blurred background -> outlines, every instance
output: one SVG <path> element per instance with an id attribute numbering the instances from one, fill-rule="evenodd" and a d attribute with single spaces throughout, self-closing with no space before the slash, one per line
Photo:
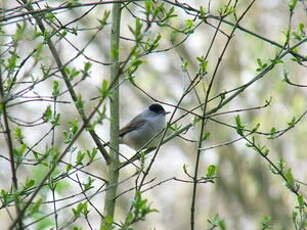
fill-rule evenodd
<path id="1" fill-rule="evenodd" d="M 288 190 L 279 175 L 274 176 L 265 160 L 251 149 L 246 147 L 244 139 L 231 144 L 223 145 L 239 138 L 236 130 L 224 124 L 235 125 L 235 112 L 215 117 L 220 123 L 208 121 L 205 130 L 211 134 L 202 147 L 209 148 L 201 153 L 200 175 L 205 176 L 209 165 L 217 165 L 218 169 L 216 183 L 199 184 L 197 193 L 196 218 L 196 229 L 209 229 L 210 225 L 207 220 L 217 214 L 225 221 L 227 229 L 261 229 L 261 221 L 266 216 L 271 216 L 274 229 L 294 229 L 291 219 L 297 203 L 296 197 Z M 173 7 L 175 16 L 167 23 L 173 27 L 152 25 L 145 35 L 144 39 L 161 35 L 159 46 L 156 51 L 142 57 L 145 62 L 133 75 L 135 84 L 158 101 L 163 102 L 166 110 L 173 111 L 172 105 L 176 105 L 198 70 L 197 57 L 204 56 L 210 46 L 219 21 L 209 17 L 206 23 L 202 23 L 190 33 L 177 33 L 171 28 L 183 29 L 196 16 L 190 15 L 181 8 Z M 289 25 L 289 2 L 284 0 L 266 1 L 260 0 L 255 2 L 239 25 L 262 37 L 257 37 L 237 29 L 228 47 L 216 76 L 210 98 L 248 82 L 258 74 L 257 58 L 267 63 L 281 50 L 263 38 L 283 45 Z M 81 81 L 80 75 L 71 81 L 76 84 L 75 89 L 86 103 L 86 112 L 92 111 L 97 101 L 93 99 L 98 96 L 103 79 L 109 79 L 109 66 L 110 20 L 99 32 L 99 21 L 105 12 L 112 8 L 110 4 L 80 7 L 55 11 L 55 25 L 48 25 L 51 32 L 56 26 L 68 24 L 65 37 L 54 36 L 53 40 L 63 62 L 71 68 L 81 71 L 87 61 L 92 64 L 89 77 Z M 160 211 L 148 215 L 145 221 L 137 224 L 135 229 L 173 229 L 184 230 L 190 228 L 190 213 L 192 184 L 175 181 L 170 178 L 188 179 L 183 170 L 184 164 L 192 175 L 194 170 L 197 147 L 196 143 L 188 140 L 198 140 L 200 125 L 196 125 L 183 135 L 188 141 L 178 137 L 163 145 L 147 180 L 155 179 L 147 187 L 158 185 L 143 194 L 152 207 Z M 292 83 L 307 85 L 306 65 L 300 65 L 291 60 L 294 56 L 286 55 L 280 64 L 226 105 L 219 112 L 262 106 L 270 99 L 272 104 L 265 108 L 241 112 L 240 118 L 250 129 L 260 122 L 259 132 L 269 133 L 273 127 L 279 130 L 287 129 L 289 121 L 302 115 L 306 109 L 306 88 L 291 86 L 284 81 L 285 72 Z M 64 103 L 57 103 L 56 109 L 61 115 L 61 125 L 56 128 L 54 139 L 49 134 L 33 148 L 42 154 L 52 142 L 59 150 L 64 150 L 63 131 L 69 129 L 69 121 L 75 119 L 82 123 L 68 93 L 47 46 L 43 45 L 39 56 L 30 58 L 21 69 L 17 80 L 19 84 L 11 91 L 16 97 L 9 102 L 9 112 L 16 121 L 22 120 L 30 122 L 39 119 L 52 102 L 48 101 L 52 95 L 52 86 L 55 80 L 59 82 L 61 95 L 56 99 Z M 278 138 L 269 140 L 266 135 L 259 135 L 258 140 L 270 149 L 269 157 L 275 162 L 284 160 L 297 180 L 306 183 L 307 179 L 307 123 L 304 117 L 297 125 Z M 17 53 L 19 62 L 29 55 L 43 41 L 41 36 L 35 36 L 37 25 L 25 16 L 2 22 L 1 30 L 6 34 L 1 37 L 1 60 L 7 60 L 10 56 L 9 49 Z M 223 33 L 230 34 L 232 27 L 223 22 L 208 57 L 208 73 L 194 91 L 188 94 L 180 106 L 188 110 L 198 105 L 198 97 L 203 101 L 209 81 L 227 40 Z M 121 127 L 154 101 L 132 84 L 125 75 L 121 77 L 120 92 L 120 113 Z M 125 59 L 135 44 L 128 26 L 134 27 L 136 17 L 144 17 L 143 2 L 127 4 L 122 13 L 120 53 L 121 61 Z M 65 199 L 56 203 L 58 209 L 83 197 L 74 173 L 59 182 L 55 195 L 57 200 Z M 4 135 L 0 135 L 0 189 L 10 190 L 10 165 L 6 158 L 8 151 Z M 52 127 L 46 123 L 32 127 L 28 124 L 22 128 L 25 143 L 32 147 Z M 28 178 L 40 179 L 48 169 L 44 166 L 22 165 L 17 169 L 20 184 Z M 88 134 L 83 133 L 73 149 L 65 158 L 65 162 L 74 162 L 77 152 L 93 148 L 94 144 Z M 130 178 L 136 168 L 130 164 L 121 171 L 119 193 L 134 187 L 135 177 Z M 193 1 L 183 1 L 194 8 L 205 7 L 211 15 L 218 15 L 217 10 L 225 5 L 228 1 Z M 133 197 L 133 190 L 120 195 L 116 212 L 119 222 L 125 217 Z M 292 31 L 297 31 L 298 24 L 306 22 L 306 2 L 299 1 L 290 22 Z M 106 164 L 98 153 L 98 160 L 83 169 L 87 172 L 105 178 Z M 107 104 L 106 118 L 94 128 L 103 140 L 108 141 L 109 123 Z M 53 223 L 52 215 L 37 223 L 32 225 L 28 229 L 49 229 Z M 0 208 L 0 221 L 6 229 L 10 222 L 11 208 Z M 46 202 L 39 213 L 29 219 L 29 223 L 53 211 L 52 203 Z M 51 67 L 52 76 L 31 88 L 32 79 L 43 79 L 42 66 Z M 59 220 L 63 225 L 72 215 L 71 206 L 59 211 Z M 39 1 L 35 8 L 58 7 L 65 1 Z M 92 208 L 88 218 L 97 230 L 101 218 Z M 103 192 L 94 196 L 92 201 L 99 210 L 103 210 Z M 45 202 L 53 199 L 50 190 L 46 187 L 38 194 Z M 249 1 L 238 1 L 237 15 L 241 15 L 248 5 Z M 15 8 L 20 4 L 13 1 L 2 1 L 3 9 Z M 121 153 L 127 157 L 132 156 L 136 151 L 121 145 Z M 194 117 L 190 114 L 176 124 L 184 126 L 193 121 Z M 13 35 L 18 29 L 18 25 L 25 25 L 20 37 L 13 39 Z M 90 175 L 78 171 L 80 181 L 87 181 Z M 306 56 L 307 44 L 299 46 L 299 53 Z M 220 102 L 218 98 L 208 104 L 208 109 L 212 109 Z M 95 177 L 94 190 L 104 183 Z M 306 184 L 301 184 L 300 191 L 307 197 Z M 87 228 L 85 220 L 73 224 Z M 177 110 L 175 118 L 180 117 L 185 111 Z M 291 37 L 290 47 L 299 42 Z M 145 164 L 149 162 L 153 154 L 148 154 Z M 169 9 L 173 6 L 165 2 L 164 7 Z M 228 16 L 226 20 L 234 22 L 233 16 Z M 60 164 L 58 170 L 64 169 L 66 164 Z M 12 122 L 12 130 L 18 126 Z M 13 12 L 6 12 L 7 17 Z M 33 159 L 32 153 L 27 158 Z M 201 21 L 195 20 L 194 25 Z"/>

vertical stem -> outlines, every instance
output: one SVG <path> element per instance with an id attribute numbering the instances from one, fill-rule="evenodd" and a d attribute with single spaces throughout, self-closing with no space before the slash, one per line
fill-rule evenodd
<path id="1" fill-rule="evenodd" d="M 202 139 L 204 132 L 205 134 L 205 129 L 206 119 L 205 119 L 207 112 L 207 105 L 209 101 L 209 97 L 217 72 L 218 71 L 224 55 L 232 38 L 233 38 L 234 33 L 238 26 L 240 22 L 252 6 L 256 0 L 252 0 L 245 10 L 237 20 L 233 28 L 219 57 L 212 76 L 209 83 L 205 98 L 205 102 L 203 110 L 203 114 L 201 124 L 201 129 L 199 139 L 196 159 L 195 163 L 195 167 L 193 179 L 193 190 L 192 195 L 191 214 L 190 218 L 191 230 L 195 230 L 195 209 L 196 203 L 197 189 L 198 169 L 199 171 L 200 158 L 202 143 Z M 217 29 L 218 30 L 225 16 L 221 15 L 220 18 L 221 18 L 219 23 Z M 235 9 L 238 2 L 239 1 L 236 1 L 234 7 Z M 231 2 L 232 1 L 229 1 L 227 7 L 228 7 Z"/>
<path id="2" fill-rule="evenodd" d="M 104 215 L 109 221 L 114 219 L 115 204 L 115 200 L 119 175 L 119 153 L 118 155 L 119 147 L 119 92 L 118 87 L 113 87 L 112 94 L 110 98 L 110 115 L 111 119 L 110 138 L 110 162 L 108 166 L 107 172 L 108 182 L 106 194 L 105 198 Z M 110 75 L 111 77 L 110 82 L 117 86 L 120 72 L 119 57 L 119 40 L 120 30 L 121 8 L 121 3 L 115 3 L 112 8 L 112 15 L 111 38 L 111 59 L 112 63 Z M 112 228 L 110 224 L 109 229 Z M 101 222 L 105 225 L 106 227 L 105 223 Z"/>
<path id="3" fill-rule="evenodd" d="M 55 226 L 55 230 L 58 230 L 59 229 L 58 218 L 58 213 L 56 205 L 56 199 L 55 194 L 56 184 L 52 182 L 51 185 L 52 196 L 53 204 L 54 218 Z"/>

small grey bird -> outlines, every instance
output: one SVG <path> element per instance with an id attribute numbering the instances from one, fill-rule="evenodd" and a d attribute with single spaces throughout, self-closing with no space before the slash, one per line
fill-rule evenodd
<path id="1" fill-rule="evenodd" d="M 160 104 L 151 104 L 148 108 L 131 120 L 126 126 L 121 129 L 119 134 L 120 138 L 120 143 L 125 144 L 134 149 L 137 150 L 141 148 L 163 129 L 165 128 L 166 124 L 166 114 L 168 114 Z M 155 137 L 151 142 L 148 147 L 152 147 L 158 144 L 162 135 L 158 135 L 158 137 Z"/>

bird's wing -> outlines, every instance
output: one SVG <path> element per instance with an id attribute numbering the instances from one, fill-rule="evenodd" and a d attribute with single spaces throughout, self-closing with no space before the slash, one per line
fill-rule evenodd
<path id="1" fill-rule="evenodd" d="M 137 117 L 136 117 L 132 120 L 124 127 L 119 131 L 119 136 L 122 137 L 126 134 L 130 132 L 143 126 L 145 122 L 145 120 L 144 119 L 140 119 L 138 115 Z"/>

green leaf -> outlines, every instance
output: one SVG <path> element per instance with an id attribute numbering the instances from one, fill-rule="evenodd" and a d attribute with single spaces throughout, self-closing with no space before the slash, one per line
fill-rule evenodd
<path id="1" fill-rule="evenodd" d="M 131 66 L 132 66 L 136 69 L 142 64 L 146 62 L 146 60 L 136 59 L 137 60 L 133 60 L 131 64 Z"/>
<path id="2" fill-rule="evenodd" d="M 72 71 L 70 75 L 70 79 L 72 80 L 81 73 L 79 72 L 81 71 L 74 69 L 72 69 Z"/>
<path id="3" fill-rule="evenodd" d="M 12 71 L 19 66 L 17 66 L 17 61 L 20 57 L 14 52 L 10 51 L 9 52 L 11 55 L 11 57 L 7 59 L 7 63 L 6 68 L 10 71 Z"/>
<path id="4" fill-rule="evenodd" d="M 256 71 L 259 72 L 261 71 L 268 66 L 268 64 L 267 63 L 263 63 L 261 59 L 259 58 L 257 58 L 258 69 L 257 67 Z"/>
<path id="5" fill-rule="evenodd" d="M 273 219 L 269 216 L 266 216 L 262 219 L 261 224 L 261 229 L 264 230 L 273 229 L 272 220 Z"/>
<path id="6" fill-rule="evenodd" d="M 79 128 L 78 120 L 73 120 L 68 122 L 69 126 L 70 126 L 68 131 L 63 131 L 63 134 L 66 140 L 64 140 L 65 145 L 66 144 L 69 144 L 72 140 L 77 132 Z"/>
<path id="7" fill-rule="evenodd" d="M 60 95 L 60 85 L 59 81 L 55 80 L 54 82 L 53 80 L 52 87 L 52 93 L 53 97 L 56 97 Z"/>
<path id="8" fill-rule="evenodd" d="M 75 219 L 76 218 L 80 217 L 82 215 L 86 216 L 89 212 L 88 207 L 88 203 L 86 202 L 82 203 L 82 202 L 78 204 L 77 207 L 72 209 Z"/>
<path id="9" fill-rule="evenodd" d="M 87 163 L 90 163 L 94 161 L 96 156 L 98 152 L 96 148 L 92 148 L 94 149 L 91 151 L 86 151 L 87 157 L 89 158 L 89 162 Z"/>
<path id="10" fill-rule="evenodd" d="M 297 53 L 299 52 L 299 48 L 297 47 L 293 48 L 292 47 L 291 51 Z"/>
<path id="11" fill-rule="evenodd" d="M 145 46 L 144 50 L 149 53 L 156 49 L 159 45 L 159 42 L 161 38 L 161 34 L 158 34 L 155 38 L 154 40 L 150 39 L 148 39 L 145 45 Z"/>
<path id="12" fill-rule="evenodd" d="M 55 19 L 56 18 L 54 14 L 51 12 L 47 12 L 49 13 L 44 14 L 44 17 L 47 17 L 45 18 L 51 21 Z"/>
<path id="13" fill-rule="evenodd" d="M 296 123 L 297 119 L 296 121 L 296 117 L 294 117 L 291 119 L 292 120 L 286 123 L 291 127 L 294 127 Z"/>
<path id="14" fill-rule="evenodd" d="M 62 35 L 59 37 L 63 38 L 69 33 L 64 29 L 59 35 Z M 72 34 L 76 34 L 75 28 L 72 28 L 71 32 Z"/>
<path id="15" fill-rule="evenodd" d="M 73 226 L 72 230 L 82 230 L 84 228 L 81 227 Z"/>
<path id="16" fill-rule="evenodd" d="M 54 126 L 59 126 L 60 124 L 59 120 L 60 121 L 61 114 L 56 114 L 53 118 L 53 120 L 51 120 L 51 124 Z"/>
<path id="17" fill-rule="evenodd" d="M 285 63 L 280 59 L 272 59 L 271 62 L 272 64 L 277 65 L 275 64 L 280 64 Z"/>
<path id="18" fill-rule="evenodd" d="M 105 97 L 110 96 L 111 94 L 111 90 L 109 89 L 110 85 L 109 87 L 109 81 L 104 79 L 102 83 L 101 88 L 99 90 L 102 96 Z"/>
<path id="19" fill-rule="evenodd" d="M 280 161 L 277 161 L 277 165 L 279 170 L 281 171 L 279 172 L 283 172 L 285 169 L 286 165 L 286 161 L 282 160 L 278 160 Z"/>
<path id="20" fill-rule="evenodd" d="M 255 124 L 257 125 L 252 129 L 252 132 L 256 132 L 259 128 L 260 127 L 260 123 Z"/>
<path id="21" fill-rule="evenodd" d="M 138 17 L 135 21 L 135 33 L 138 35 L 140 35 L 142 27 L 143 26 L 141 21 Z"/>
<path id="22" fill-rule="evenodd" d="M 143 199 L 142 196 L 141 192 L 136 192 L 135 195 L 134 199 L 132 203 L 132 208 L 129 215 L 127 215 L 127 217 L 125 221 L 124 226 L 128 226 L 134 222 L 142 220 L 144 220 L 146 215 L 152 212 L 157 212 L 157 210 L 155 209 L 150 208 L 150 206 L 147 199 Z"/>
<path id="23" fill-rule="evenodd" d="M 215 175 L 216 173 L 217 167 L 214 165 L 209 165 L 209 167 L 208 167 L 206 176 L 209 177 L 211 177 Z"/>
<path id="24" fill-rule="evenodd" d="M 89 212 L 88 206 L 88 202 L 85 202 L 83 205 L 82 209 L 82 213 L 83 215 L 87 215 Z"/>
<path id="25" fill-rule="evenodd" d="M 186 21 L 185 19 L 185 24 L 186 28 L 190 28 L 194 26 L 194 24 L 193 20 L 187 19 Z"/>
<path id="26" fill-rule="evenodd" d="M 102 227 L 101 225 L 100 230 L 108 230 L 112 229 L 113 220 L 112 216 L 106 216 L 103 220 Z"/>
<path id="27" fill-rule="evenodd" d="M 210 135 L 210 134 L 211 133 L 207 132 L 203 134 L 202 141 L 204 141 L 208 139 Z"/>
<path id="28" fill-rule="evenodd" d="M 84 102 L 82 98 L 82 96 L 80 93 L 77 97 L 76 106 L 80 111 L 84 111 Z"/>
<path id="29" fill-rule="evenodd" d="M 303 34 L 305 33 L 304 28 L 305 27 L 303 23 L 299 23 L 298 27 L 299 31 Z"/>
<path id="30" fill-rule="evenodd" d="M 3 112 L 4 106 L 4 104 L 0 102 L 0 116 Z"/>
<path id="31" fill-rule="evenodd" d="M 213 218 L 209 219 L 208 220 L 208 221 L 211 225 L 215 227 L 219 227 L 221 230 L 225 230 L 226 228 L 225 222 L 224 220 L 220 218 L 218 214 L 216 214 Z"/>
<path id="32" fill-rule="evenodd" d="M 175 132 L 179 131 L 182 127 L 182 125 L 180 124 L 174 124 L 168 128 L 171 128 L 169 129 Z"/>
<path id="33" fill-rule="evenodd" d="M 274 127 L 272 127 L 270 131 L 272 135 L 273 134 L 278 131 L 277 130 L 275 127 Z"/>
<path id="34" fill-rule="evenodd" d="M 48 157 L 50 159 L 50 163 L 55 164 L 58 159 L 58 157 L 60 154 L 59 150 L 54 147 L 46 149 L 46 153 L 45 153 Z"/>
<path id="35" fill-rule="evenodd" d="M 76 165 L 83 165 L 83 162 L 82 162 L 85 156 L 85 153 L 83 153 L 80 151 L 79 151 L 76 158 Z"/>
<path id="36" fill-rule="evenodd" d="M 188 62 L 184 60 L 182 64 L 182 67 L 183 71 L 186 71 L 188 67 Z"/>
<path id="37" fill-rule="evenodd" d="M 14 155 L 18 158 L 16 159 L 20 159 L 23 155 L 25 152 L 27 148 L 27 145 L 25 144 L 21 144 L 19 148 L 15 148 L 13 151 Z"/>
<path id="38" fill-rule="evenodd" d="M 272 127 L 270 131 L 270 137 L 269 135 L 268 139 L 273 139 L 277 133 L 279 131 L 274 127 Z"/>
<path id="39" fill-rule="evenodd" d="M 126 227 L 128 225 L 129 226 L 132 222 L 133 224 L 134 216 L 132 212 L 129 212 L 126 217 L 125 222 Z"/>
<path id="40" fill-rule="evenodd" d="M 204 58 L 206 57 L 200 56 L 202 57 L 196 57 L 196 59 L 199 63 L 198 64 L 199 66 L 198 75 L 205 75 L 207 74 L 208 66 L 208 61 Z"/>
<path id="41" fill-rule="evenodd" d="M 109 88 L 109 81 L 104 79 L 102 83 L 101 91 L 103 95 L 104 95 L 108 94 Z"/>
<path id="42" fill-rule="evenodd" d="M 74 167 L 70 164 L 67 164 L 65 169 L 66 171 L 67 172 L 68 172 Z"/>
<path id="43" fill-rule="evenodd" d="M 28 216 L 31 216 L 36 213 L 40 211 L 39 210 L 43 202 L 43 200 L 41 197 L 40 199 L 30 205 L 28 209 Z"/>
<path id="44" fill-rule="evenodd" d="M 142 35 L 141 30 L 143 26 L 143 25 L 140 19 L 138 18 L 136 18 L 135 21 L 135 27 L 133 28 L 130 26 L 128 26 L 129 29 L 132 34 L 134 35 L 136 42 L 137 43 L 141 41 L 143 37 L 143 33 Z"/>
<path id="45" fill-rule="evenodd" d="M 199 14 L 201 17 L 205 17 L 207 13 L 207 9 L 205 7 L 201 6 L 200 5 Z"/>
<path id="46" fill-rule="evenodd" d="M 300 209 L 304 209 L 305 204 L 304 197 L 304 196 L 300 194 L 300 195 L 297 196 L 297 198 L 299 206 Z"/>
<path id="47" fill-rule="evenodd" d="M 265 146 L 263 146 L 263 150 L 262 153 L 265 157 L 266 156 L 269 154 L 270 150 Z"/>
<path id="48" fill-rule="evenodd" d="M 135 58 L 137 59 L 132 59 L 129 64 L 128 70 L 127 71 L 129 75 L 131 75 L 139 68 L 141 64 L 146 63 L 146 60 L 139 59 Z"/>
<path id="49" fill-rule="evenodd" d="M 285 176 L 287 180 L 287 183 L 290 188 L 294 188 L 295 184 L 295 181 L 292 173 L 292 169 L 290 168 L 286 171 Z"/>
<path id="50" fill-rule="evenodd" d="M 26 190 L 34 186 L 35 185 L 35 181 L 36 180 L 27 178 L 25 184 L 23 185 L 23 189 Z"/>
<path id="51" fill-rule="evenodd" d="M 145 1 L 145 12 L 147 15 L 151 14 L 152 8 L 153 10 L 153 2 L 151 1 Z"/>
<path id="52" fill-rule="evenodd" d="M 22 131 L 20 127 L 16 127 L 14 131 L 14 135 L 16 139 L 16 140 L 21 141 L 22 141 L 24 137 L 22 133 Z"/>
<path id="53" fill-rule="evenodd" d="M 245 135 L 243 134 L 243 130 L 245 127 L 242 123 L 240 117 L 240 115 L 236 115 L 235 118 L 236 126 L 236 130 L 239 135 L 241 136 Z"/>
<path id="54" fill-rule="evenodd" d="M 73 213 L 75 218 L 77 218 L 81 216 L 82 203 L 79 203 L 76 208 L 72 208 Z"/>
<path id="55" fill-rule="evenodd" d="M 78 122 L 78 120 L 71 120 L 73 121 L 69 121 L 68 123 L 71 127 L 70 126 L 70 130 L 73 135 L 77 133 L 79 125 Z"/>
<path id="56" fill-rule="evenodd" d="M 24 23 L 20 24 L 20 23 L 15 24 L 17 25 L 17 28 L 15 33 L 12 37 L 13 40 L 16 41 L 17 41 L 23 38 L 24 37 L 24 33 L 26 29 L 26 25 L 28 24 Z"/>
<path id="57" fill-rule="evenodd" d="M 119 52 L 118 48 L 112 48 L 111 51 L 111 57 L 115 59 L 116 58 L 119 56 Z"/>
<path id="58" fill-rule="evenodd" d="M 7 205 L 14 200 L 13 196 L 8 192 L 3 189 L 1 189 L 0 192 L 0 197 L 2 202 L 2 206 L 6 206 Z"/>
<path id="59" fill-rule="evenodd" d="M 297 223 L 297 219 L 298 213 L 297 211 L 293 211 L 292 214 L 292 219 L 293 223 Z M 295 228 L 298 229 L 298 227 Z M 297 227 L 297 224 L 296 225 Z"/>
<path id="60" fill-rule="evenodd" d="M 290 12 L 291 10 L 292 12 L 295 8 L 297 4 L 298 0 L 289 0 L 289 4 L 288 4 Z"/>
<path id="61" fill-rule="evenodd" d="M 98 21 L 100 24 L 100 28 L 98 29 L 103 29 L 104 27 L 107 23 L 107 21 L 110 15 L 110 11 L 104 11 L 103 18 L 102 19 L 98 19 Z"/>
<path id="62" fill-rule="evenodd" d="M 90 62 L 86 62 L 84 65 L 84 67 L 82 71 L 83 74 L 82 79 L 83 81 L 88 75 L 89 77 L 91 66 L 92 68 L 92 63 Z"/>
<path id="63" fill-rule="evenodd" d="M 46 109 L 44 113 L 43 114 L 42 118 L 44 121 L 45 122 L 49 121 L 50 119 L 51 121 L 52 116 L 52 112 L 50 104 Z"/>
<path id="64" fill-rule="evenodd" d="M 93 188 L 94 188 L 93 183 L 95 180 L 96 179 L 93 179 L 90 177 L 87 178 L 87 183 L 83 184 L 84 188 L 85 191 L 89 190 Z"/>
<path id="65" fill-rule="evenodd" d="M 226 5 L 222 8 L 218 9 L 218 13 L 219 13 L 221 17 L 225 17 L 234 12 L 235 12 L 235 8 L 232 6 Z"/>

